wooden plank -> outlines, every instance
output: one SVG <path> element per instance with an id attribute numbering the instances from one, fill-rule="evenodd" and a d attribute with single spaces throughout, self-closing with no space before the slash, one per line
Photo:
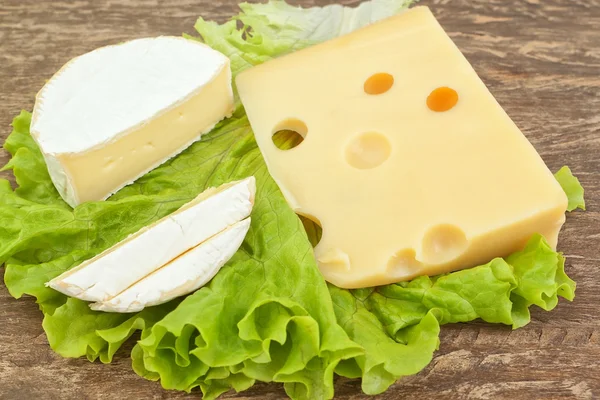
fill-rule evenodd
<path id="1" fill-rule="evenodd" d="M 562 302 L 551 314 L 534 309 L 532 324 L 514 332 L 506 327 L 475 323 L 444 327 L 439 351 L 431 365 L 416 376 L 403 379 L 378 399 L 470 398 L 556 399 L 561 398 L 591 399 L 600 397 L 600 242 L 600 28 L 600 0 L 429 0 L 420 3 L 429 5 L 503 106 L 532 142 L 553 171 L 568 163 L 586 187 L 588 212 L 569 215 L 559 246 L 568 256 L 567 271 L 579 283 L 575 303 Z M 236 0 L 132 0 L 128 1 L 88 0 L 69 1 L 1 0 L 0 10 L 0 143 L 10 133 L 9 123 L 21 108 L 31 110 L 36 92 L 57 69 L 72 57 L 100 46 L 132 38 L 165 34 L 193 33 L 193 24 L 198 15 L 221 21 L 236 12 Z M 194 398 L 198 395 L 163 391 L 158 383 L 146 381 L 132 373 L 127 348 L 121 350 L 113 364 L 90 363 L 82 359 L 63 359 L 50 351 L 41 326 L 41 315 L 31 299 L 14 300 L 0 283 L 0 399 L 27 399 L 41 397 L 48 399 L 159 398 Z M 242 394 L 225 396 L 252 399 L 277 399 L 286 397 L 280 385 L 261 384 Z M 336 384 L 337 398 L 360 399 L 360 382 L 339 379 Z M 294 1 L 304 5 L 324 4 L 326 1 Z M 0 153 L 0 166 L 8 160 L 7 153 Z"/>

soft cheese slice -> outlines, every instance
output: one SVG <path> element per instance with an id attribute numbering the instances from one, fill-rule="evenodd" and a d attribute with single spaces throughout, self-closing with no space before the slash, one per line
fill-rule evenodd
<path id="1" fill-rule="evenodd" d="M 112 298 L 151 273 L 208 239 L 249 216 L 253 206 L 255 191 L 255 178 L 251 177 L 246 179 L 206 190 L 195 199 L 178 210 L 153 224 L 140 230 L 102 253 L 50 281 L 47 285 L 67 295 L 88 301 L 102 302 Z"/>
<path id="2" fill-rule="evenodd" d="M 91 309 L 99 311 L 124 313 L 140 311 L 146 307 L 162 304 L 180 296 L 188 294 L 203 286 L 212 279 L 221 268 L 236 252 L 241 245 L 250 227 L 250 217 L 237 223 L 178 257 L 133 285 L 118 295 L 104 302 L 90 304 Z"/>
<path id="3" fill-rule="evenodd" d="M 558 232 L 564 221 L 567 198 L 536 151 L 499 105 L 476 73 L 427 8 L 419 7 L 334 40 L 276 59 L 243 72 L 237 78 L 238 90 L 270 172 L 295 210 L 322 223 L 323 235 L 315 253 L 320 269 L 327 280 L 341 287 L 352 288 L 380 285 L 410 279 L 419 275 L 433 275 L 479 264 L 520 249 L 533 233 L 540 232 L 555 246 Z M 279 150 L 271 140 L 275 131 L 291 128 L 304 135 L 304 142 L 290 150 Z"/>
<path id="4" fill-rule="evenodd" d="M 50 79 L 38 94 L 32 117 L 31 133 L 43 153 L 52 180 L 63 199 L 72 207 L 87 201 L 103 200 L 144 174 L 185 149 L 233 111 L 233 97 L 229 59 L 222 54 L 201 43 L 177 37 L 159 37 L 133 40 L 122 44 L 100 48 L 72 60 Z"/>

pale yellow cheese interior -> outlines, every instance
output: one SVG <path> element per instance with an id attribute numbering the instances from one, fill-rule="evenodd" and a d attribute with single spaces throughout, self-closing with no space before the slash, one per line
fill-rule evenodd
<path id="1" fill-rule="evenodd" d="M 467 61 L 425 6 L 416 8 L 338 39 L 265 63 L 244 72 L 237 77 L 238 90 L 270 172 L 295 211 L 319 221 L 323 228 L 323 237 L 315 249 L 315 256 L 325 279 L 340 287 L 353 288 L 380 285 L 474 266 L 519 250 L 533 233 L 542 233 L 554 247 L 567 205 L 567 197 L 534 148 L 498 104 Z M 450 87 L 458 93 L 458 103 L 447 112 L 435 112 L 427 107 L 427 97 L 437 87 Z M 273 144 L 272 134 L 281 129 L 295 129 L 304 136 L 304 142 L 290 150 L 280 150 Z M 364 82 L 375 73 L 390 73 L 395 81 L 387 92 L 375 95 L 365 93 Z"/>
<path id="2" fill-rule="evenodd" d="M 57 158 L 69 176 L 79 204 L 88 201 L 102 200 L 119 189 L 186 148 L 202 134 L 208 131 L 225 116 L 230 115 L 233 109 L 233 102 L 230 86 L 230 73 L 228 68 L 223 68 L 219 75 L 188 99 L 155 118 L 143 122 L 137 127 L 111 142 L 83 153 L 58 155 Z"/>

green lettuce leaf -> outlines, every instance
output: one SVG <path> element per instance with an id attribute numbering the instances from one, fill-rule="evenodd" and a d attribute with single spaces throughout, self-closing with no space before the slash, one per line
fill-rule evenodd
<path id="1" fill-rule="evenodd" d="M 504 260 L 497 259 L 487 265 L 434 278 L 423 277 L 407 283 L 350 291 L 326 285 L 317 269 L 309 239 L 318 241 L 321 229 L 295 216 L 269 175 L 241 106 L 234 115 L 176 158 L 159 167 L 105 201 L 87 203 L 72 209 L 61 200 L 48 176 L 43 157 L 29 134 L 30 114 L 23 111 L 13 122 L 13 131 L 4 146 L 14 156 L 4 168 L 13 170 L 18 186 L 14 191 L 8 181 L 0 180 L 0 263 L 5 263 L 5 282 L 12 296 L 34 295 L 44 315 L 43 325 L 51 347 L 61 355 L 110 362 L 121 345 L 139 330 L 140 339 L 131 354 L 133 371 L 147 379 L 158 380 L 168 389 L 191 390 L 198 387 L 209 400 L 229 390 L 244 391 L 258 381 L 284 383 L 287 394 L 294 399 L 320 399 L 333 397 L 333 374 L 362 379 L 365 393 L 380 393 L 399 377 L 417 373 L 429 363 L 439 343 L 440 324 L 478 319 L 520 327 L 528 322 L 531 304 L 549 310 L 556 306 L 558 295 L 572 300 L 575 286 L 564 272 L 564 259 L 539 237 L 533 238 L 525 250 Z M 189 296 L 133 314 L 107 314 L 91 311 L 86 303 L 46 288 L 44 283 L 107 248 L 146 225 L 170 213 L 208 187 L 252 175 L 257 178 L 258 188 L 251 229 L 241 249 L 208 285 Z M 241 4 L 242 13 L 223 26 L 200 19 L 195 26 L 204 41 L 231 58 L 234 73 L 281 55 L 326 40 L 405 9 L 412 0 L 373 0 L 353 9 L 336 5 L 302 10 L 277 0 L 264 4 Z M 578 194 L 572 175 L 563 172 L 559 179 L 570 199 Z"/>
<path id="2" fill-rule="evenodd" d="M 567 195 L 568 199 L 568 211 L 572 211 L 578 208 L 585 211 L 584 189 L 577 178 L 572 173 L 568 166 L 563 166 L 559 171 L 555 173 L 555 177 Z"/>

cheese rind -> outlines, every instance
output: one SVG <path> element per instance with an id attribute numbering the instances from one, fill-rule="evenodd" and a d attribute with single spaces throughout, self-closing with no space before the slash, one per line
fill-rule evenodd
<path id="1" fill-rule="evenodd" d="M 317 262 L 326 280 L 340 287 L 351 288 L 381 285 L 473 266 L 520 249 L 530 236 L 537 232 L 545 234 L 554 248 L 568 202 L 566 196 L 536 151 L 492 96 L 471 66 L 426 7 L 416 7 L 402 14 L 374 24 L 348 35 L 268 62 L 243 72 L 236 79 L 238 90 L 267 166 L 293 209 L 300 214 L 314 217 L 322 223 L 323 237 L 314 250 Z M 280 150 L 272 143 L 272 135 L 287 120 L 301 121 L 307 128 L 303 142 L 291 150 Z M 434 111 L 428 107 L 427 98 L 436 88 L 447 87 L 456 91 L 459 100 L 453 106 Z M 380 94 L 365 93 L 365 81 L 382 72 L 393 76 L 392 87 Z"/>
<path id="2" fill-rule="evenodd" d="M 128 288 L 116 296 L 104 302 L 90 304 L 91 309 L 99 311 L 124 313 L 140 311 L 146 307 L 162 304 L 180 296 L 188 294 L 203 286 L 213 278 L 216 274 L 235 253 L 241 245 L 250 227 L 251 218 L 246 218 L 198 245 L 160 268 Z"/>
<path id="3" fill-rule="evenodd" d="M 213 128 L 216 123 L 230 115 L 233 109 L 233 96 L 228 58 L 204 44 L 176 37 L 159 37 L 139 39 L 113 46 L 104 47 L 78 57 L 66 64 L 44 87 L 38 94 L 32 118 L 31 131 L 45 158 L 51 178 L 64 200 L 73 207 L 85 201 L 103 200 L 121 188 L 180 152 Z"/>
<path id="4" fill-rule="evenodd" d="M 195 199 L 178 210 L 153 224 L 142 229 L 93 258 L 51 280 L 47 285 L 67 295 L 88 301 L 104 302 L 112 298 L 151 273 L 203 242 L 249 216 L 253 207 L 255 191 L 255 178 L 251 177 L 240 181 L 226 184 L 219 187 L 206 190 Z"/>

